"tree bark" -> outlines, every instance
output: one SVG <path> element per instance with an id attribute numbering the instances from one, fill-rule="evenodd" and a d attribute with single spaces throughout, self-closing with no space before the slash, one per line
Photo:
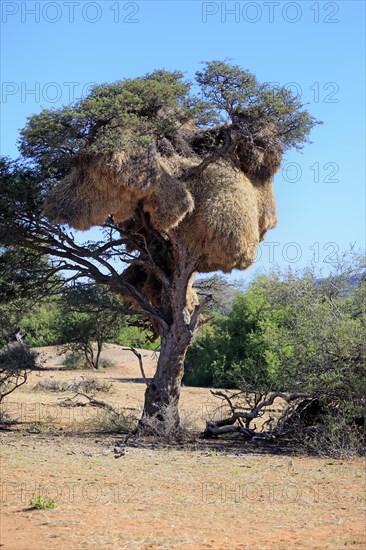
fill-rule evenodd
<path id="1" fill-rule="evenodd" d="M 187 298 L 188 288 L 193 285 L 195 274 L 196 261 L 190 256 L 176 233 L 171 233 L 170 237 L 172 242 L 174 262 L 173 276 L 162 297 L 162 307 L 165 313 L 165 321 L 159 324 L 161 343 L 160 353 L 155 376 L 146 389 L 143 415 L 139 427 L 145 430 L 147 417 L 154 417 L 162 423 L 163 430 L 165 422 L 173 423 L 178 430 L 180 422 L 178 408 L 181 384 L 184 372 L 184 361 L 187 350 L 199 321 L 199 315 L 202 310 L 202 304 L 197 305 L 191 312 L 187 305 Z"/>
<path id="2" fill-rule="evenodd" d="M 164 423 L 166 414 L 166 408 L 170 407 L 169 416 L 170 421 L 174 418 L 175 427 L 179 427 L 179 417 L 178 406 L 180 394 L 181 383 L 184 372 L 184 361 L 187 350 L 192 338 L 192 333 L 189 325 L 183 322 L 179 323 L 173 322 L 167 331 L 161 334 L 161 349 L 155 375 L 153 379 L 146 389 L 143 416 L 140 423 L 142 428 L 144 427 L 144 421 L 146 417 L 156 416 L 157 420 Z"/>
<path id="3" fill-rule="evenodd" d="M 103 347 L 103 342 L 99 341 L 97 341 L 97 350 L 96 355 L 94 360 L 93 358 L 93 364 L 96 370 L 98 371 L 101 354 Z"/>

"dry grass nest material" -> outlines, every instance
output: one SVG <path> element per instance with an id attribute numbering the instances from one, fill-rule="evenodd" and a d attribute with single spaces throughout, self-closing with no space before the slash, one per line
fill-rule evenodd
<path id="1" fill-rule="evenodd" d="M 276 208 L 271 179 L 280 166 L 282 151 L 269 140 L 257 140 L 258 146 L 238 144 L 233 158 L 218 158 L 199 173 L 193 171 L 207 154 L 199 140 L 199 131 L 185 131 L 171 140 L 165 138 L 146 147 L 138 146 L 132 151 L 104 155 L 80 156 L 72 169 L 62 182 L 53 189 L 46 200 L 45 213 L 55 223 L 65 223 L 79 230 L 85 230 L 96 225 L 102 225 L 109 216 L 113 216 L 115 222 L 134 224 L 137 208 L 142 209 L 148 216 L 152 227 L 161 232 L 167 232 L 174 229 L 184 242 L 189 253 L 196 258 L 198 271 L 205 272 L 220 270 L 228 272 L 235 268 L 244 269 L 254 262 L 258 245 L 268 230 L 276 225 Z M 147 279 L 140 285 L 154 287 L 154 282 Z"/>

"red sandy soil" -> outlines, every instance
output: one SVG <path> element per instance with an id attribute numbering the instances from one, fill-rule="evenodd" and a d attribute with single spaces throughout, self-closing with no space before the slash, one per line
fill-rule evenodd
<path id="1" fill-rule="evenodd" d="M 1 550 L 141 549 L 288 550 L 366 548 L 365 525 L 365 479 L 364 462 L 360 459 L 340 460 L 270 453 L 246 448 L 243 443 L 233 445 L 198 440 L 182 445 L 166 445 L 150 440 L 138 441 L 128 446 L 126 454 L 116 459 L 112 448 L 120 436 L 102 432 L 103 420 L 91 407 L 62 409 L 58 403 L 74 393 L 54 393 L 32 390 L 37 383 L 52 376 L 60 381 L 85 376 L 110 380 L 114 385 L 110 392 L 96 394 L 97 398 L 138 415 L 141 408 L 144 390 L 137 361 L 130 352 L 124 352 L 117 346 L 108 346 L 104 356 L 115 364 L 101 373 L 67 371 L 61 367 L 62 359 L 55 348 L 44 348 L 46 370 L 33 373 L 26 385 L 9 396 L 4 408 L 17 423 L 2 431 L 1 476 Z M 198 430 L 202 428 L 208 411 L 214 410 L 214 399 L 206 388 L 182 388 L 182 416 Z M 53 498 L 57 504 L 56 509 L 29 510 L 32 493 Z M 143 352 L 146 374 L 151 377 L 157 360 L 151 352 Z"/>

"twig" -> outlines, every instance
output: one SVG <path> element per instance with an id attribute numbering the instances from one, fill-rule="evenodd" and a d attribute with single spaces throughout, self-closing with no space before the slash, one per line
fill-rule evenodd
<path id="1" fill-rule="evenodd" d="M 142 356 L 134 347 L 130 346 L 130 347 L 125 348 L 121 348 L 125 351 L 130 351 L 138 358 L 141 374 L 145 383 L 148 388 L 149 384 L 149 383 L 145 374 L 144 368 L 143 365 L 143 361 Z"/>

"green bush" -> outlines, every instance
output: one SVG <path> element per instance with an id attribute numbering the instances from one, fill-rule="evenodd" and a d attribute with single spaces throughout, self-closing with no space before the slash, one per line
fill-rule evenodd
<path id="1" fill-rule="evenodd" d="M 148 331 L 136 326 L 125 326 L 121 328 L 115 341 L 119 344 L 127 347 L 131 346 L 136 348 L 152 350 L 154 351 L 159 348 L 159 340 L 152 342 L 151 339 L 152 334 Z"/>
<path id="2" fill-rule="evenodd" d="M 228 316 L 214 319 L 210 327 L 206 327 L 198 336 L 187 354 L 185 384 L 232 388 L 239 388 L 249 392 L 281 391 L 307 394 L 310 399 L 317 401 L 324 412 L 319 423 L 319 419 L 313 418 L 313 424 L 304 431 L 298 426 L 296 430 L 298 436 L 301 432 L 309 447 L 323 449 L 332 447 L 355 446 L 355 439 L 364 444 L 366 391 L 366 283 L 364 258 L 355 257 L 350 259 L 344 259 L 334 266 L 329 276 L 319 279 L 311 269 L 300 273 L 286 272 L 275 272 L 257 277 L 245 294 L 238 295 Z"/>
<path id="3" fill-rule="evenodd" d="M 32 493 L 32 497 L 28 507 L 30 509 L 36 509 L 40 510 L 49 509 L 53 509 L 57 507 L 58 505 L 58 501 L 50 497 L 37 494 L 38 493 Z"/>
<path id="4" fill-rule="evenodd" d="M 28 345 L 32 347 L 39 347 L 44 346 L 57 345 L 61 343 L 61 336 L 58 329 L 60 314 L 60 310 L 56 300 L 49 300 L 35 306 L 21 319 L 20 323 L 26 334 L 26 340 Z"/>
<path id="5" fill-rule="evenodd" d="M 267 299 L 258 292 L 258 288 L 255 283 L 245 294 L 241 293 L 236 296 L 232 309 L 227 316 L 215 316 L 212 324 L 201 332 L 187 353 L 186 366 L 185 384 L 219 387 L 234 388 L 240 383 L 257 390 L 270 387 L 277 390 L 280 365 L 280 356 L 289 352 L 288 343 L 280 340 L 279 323 L 286 311 L 273 309 Z M 261 284 L 260 278 L 257 284 Z"/>

